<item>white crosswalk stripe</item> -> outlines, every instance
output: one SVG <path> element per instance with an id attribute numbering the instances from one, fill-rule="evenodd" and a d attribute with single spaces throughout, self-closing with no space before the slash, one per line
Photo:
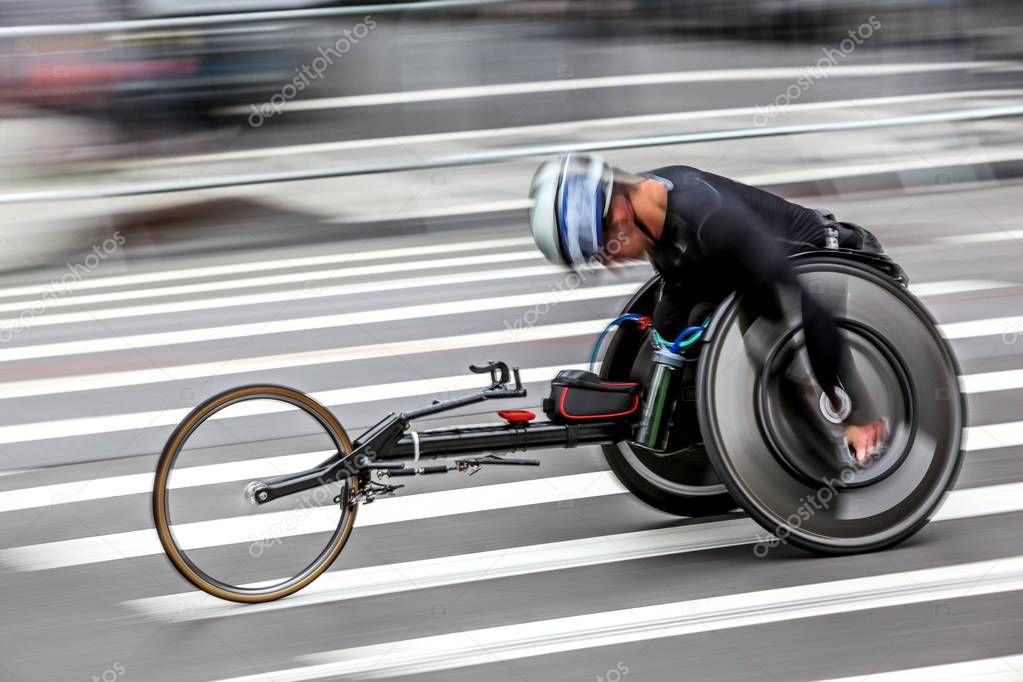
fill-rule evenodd
<path id="1" fill-rule="evenodd" d="M 379 501 L 360 510 L 356 525 L 363 527 L 522 506 L 621 494 L 625 490 L 609 472 L 600 472 L 420 494 Z M 141 530 L 96 537 L 87 537 L 34 546 L 21 546 L 0 550 L 0 565 L 23 571 L 55 569 L 160 554 L 162 549 L 154 530 Z M 294 511 L 287 511 L 183 524 L 175 529 L 176 536 L 191 549 L 220 546 L 232 542 L 253 542 L 284 526 L 283 520 Z M 293 533 L 318 533 L 336 528 L 337 518 L 332 507 L 323 507 L 318 516 L 307 519 Z"/>
<path id="2" fill-rule="evenodd" d="M 56 378 L 15 381 L 0 384 L 0 400 L 4 399 L 105 389 L 119 387 L 145 385 L 170 381 L 320 365 L 475 348 L 495 348 L 512 343 L 529 343 L 544 340 L 559 340 L 582 336 L 594 338 L 606 324 L 606 320 L 591 320 L 583 322 L 525 327 L 520 331 L 507 330 L 434 338 L 381 343 L 332 349 L 215 361 L 190 365 L 170 365 L 152 369 L 135 370 Z"/>
<path id="3" fill-rule="evenodd" d="M 519 547 L 328 573 L 294 598 L 241 609 L 197 591 L 136 600 L 126 604 L 129 608 L 159 620 L 197 620 L 236 616 L 254 612 L 273 611 L 323 603 L 500 578 L 692 552 L 757 543 L 764 535 L 763 530 L 747 517 L 683 526 Z M 996 514 L 1023 511 L 1023 483 L 954 491 L 932 521 L 936 522 Z"/>
<path id="4" fill-rule="evenodd" d="M 148 493 L 152 490 L 153 473 L 144 473 L 83 480 L 4 491 L 0 492 L 0 513 L 52 505 L 63 505 L 93 500 Z M 310 468 L 322 461 L 334 451 L 313 451 L 305 453 L 190 467 L 181 467 L 176 470 L 170 488 L 205 486 L 251 478 L 267 477 Z M 13 471 L 7 474 L 28 473 Z"/>
<path id="5" fill-rule="evenodd" d="M 1019 340 L 1023 341 L 1023 315 L 1008 316 L 941 324 L 941 328 L 944 334 L 950 339 L 958 339 L 985 336 L 1001 336 L 1007 345 L 1013 345 Z"/>
<path id="6" fill-rule="evenodd" d="M 175 315 L 186 312 L 212 310 L 271 303 L 290 303 L 295 301 L 347 296 L 359 296 L 371 293 L 406 290 L 488 281 L 509 280 L 556 275 L 557 271 L 552 266 L 545 264 L 526 267 L 437 275 L 381 281 L 377 280 L 364 284 L 307 287 L 261 293 L 205 298 L 92 310 L 39 315 L 32 318 L 30 328 L 78 323 L 163 315 Z M 0 328 L 17 330 L 22 324 L 19 317 L 0 320 Z"/>
<path id="7" fill-rule="evenodd" d="M 107 479 L 93 479 L 0 492 L 0 512 L 133 494 L 149 490 L 150 476 L 146 474 L 124 476 Z M 439 385 L 462 384 L 463 376 L 453 376 L 440 379 L 412 381 L 336 390 L 313 395 L 333 408 L 354 400 L 366 401 L 401 396 L 423 395 L 422 388 L 432 389 Z M 965 448 L 976 450 L 1010 447 L 1023 444 L 1023 421 L 970 426 L 965 431 Z M 245 470 L 250 465 L 254 471 L 283 472 L 290 458 L 281 458 L 244 460 L 231 464 L 213 465 L 191 478 L 197 483 L 207 476 L 209 484 L 269 475 Z M 969 393 L 1023 388 L 1023 370 L 962 376 L 963 390 Z M 153 426 L 165 426 L 176 423 L 188 410 L 177 410 L 98 418 L 94 425 L 112 425 L 111 431 L 137 423 Z M 553 326 L 530 338 L 562 338 L 566 331 L 581 332 L 596 330 L 595 322 Z M 37 425 L 36 440 L 67 436 L 60 422 Z M 287 406 L 267 404 L 232 413 L 232 418 L 270 413 L 274 410 L 285 411 Z M 541 380 L 555 368 L 534 368 L 522 371 L 523 381 Z M 441 338 L 436 345 L 445 348 L 458 348 L 457 342 Z M 96 432 L 83 430 L 85 422 L 77 421 L 78 435 Z M 478 380 L 464 383 L 462 390 L 483 384 Z M 1 391 L 0 397 L 11 397 Z M 5 433 L 0 426 L 0 438 Z M 421 352 L 431 352 L 430 347 Z"/>
<path id="8" fill-rule="evenodd" d="M 378 260 L 400 260 L 434 255 L 448 255 L 461 252 L 517 248 L 534 249 L 533 240 L 527 237 L 461 241 L 383 249 L 356 250 L 340 249 L 337 253 L 290 257 L 283 255 L 270 260 L 245 261 L 202 266 L 190 266 L 182 268 L 166 268 L 140 273 L 84 278 L 74 284 L 74 291 L 135 286 L 163 282 L 214 277 L 223 277 L 251 273 L 265 273 L 275 270 L 297 270 L 301 268 L 331 265 L 346 267 L 356 263 Z M 40 284 L 29 284 L 0 287 L 0 298 L 42 294 L 50 290 L 51 282 Z M 56 272 L 56 280 L 67 271 Z"/>
<path id="9" fill-rule="evenodd" d="M 1023 590 L 1023 563 L 1012 521 L 1023 512 L 1023 475 L 1016 475 L 1023 424 L 1001 407 L 994 417 L 987 404 L 1019 399 L 1023 378 L 1015 337 L 1023 335 L 1012 275 L 1001 269 L 950 270 L 912 285 L 915 295 L 956 308 L 940 327 L 957 347 L 991 355 L 971 356 L 960 386 L 979 409 L 963 433 L 968 457 L 958 490 L 951 492 L 919 544 L 908 543 L 889 555 L 786 563 L 753 558 L 750 549 L 765 533 L 745 515 L 676 521 L 638 505 L 593 449 L 579 449 L 553 473 L 536 478 L 536 469 L 511 471 L 497 483 L 473 480 L 416 492 L 416 486 L 361 508 L 348 553 L 374 549 L 352 565 L 343 561 L 293 597 L 256 607 L 226 603 L 197 591 L 173 574 L 149 518 L 152 460 L 121 460 L 115 468 L 102 450 L 110 438 L 161 437 L 190 410 L 179 401 L 164 410 L 153 395 L 167 384 L 229 375 L 242 385 L 300 370 L 355 378 L 345 383 L 326 381 L 311 396 L 332 408 L 386 410 L 483 386 L 482 377 L 450 374 L 448 352 L 503 348 L 519 357 L 534 401 L 558 368 L 584 367 L 585 353 L 565 364 L 551 353 L 587 346 L 650 271 L 645 266 L 630 268 L 614 279 L 603 274 L 550 300 L 563 273 L 539 261 L 529 239 L 499 237 L 462 242 L 444 233 L 421 245 L 286 255 L 280 259 L 240 256 L 83 279 L 72 293 L 37 318 L 38 338 L 28 332 L 0 348 L 1 454 L 44 452 L 81 443 L 94 463 L 0 472 L 0 571 L 16 588 L 3 602 L 22 604 L 21 586 L 67 584 L 80 590 L 70 611 L 103 602 L 107 615 L 135 627 L 158 623 L 174 639 L 191 627 L 217 624 L 229 644 L 259 618 L 276 632 L 293 631 L 308 643 L 252 663 L 206 670 L 195 677 L 246 680 L 369 679 L 451 671 L 614 645 L 802 622 L 884 610 L 997 597 L 1012 605 Z M 607 584 L 582 581 L 589 591 L 620 590 L 622 575 L 649 571 L 649 584 L 635 584 L 638 607 L 576 601 L 574 590 L 551 594 L 549 607 L 527 616 L 477 613 L 430 621 L 426 630 L 394 627 L 394 613 L 412 626 L 425 604 L 447 590 L 519 589 L 518 578 L 543 586 L 602 572 Z M 331 453 L 291 437 L 268 442 L 255 453 L 223 454 L 175 473 L 171 486 L 190 500 L 223 485 L 308 468 Z M 334 529 L 336 508 L 310 509 L 301 526 L 290 530 L 281 511 L 242 516 L 201 508 L 174 531 L 186 547 L 216 554 L 283 531 L 290 538 Z M 971 659 L 917 667 L 894 663 L 870 679 L 1018 679 L 1023 657 L 981 652 Z M 352 643 L 315 636 L 335 605 L 347 614 L 379 597 L 388 609 Z M 676 562 L 677 570 L 738 576 L 676 598 L 657 591 L 660 561 Z M 11 280 L 0 288 L 0 314 L 7 324 L 48 285 Z M 389 357 L 415 358 L 430 371 L 395 382 L 370 375 L 373 363 Z M 240 405 L 223 423 L 273 425 L 276 407 Z M 482 313 L 512 321 L 545 304 L 549 313 L 516 331 L 470 322 Z M 317 316 L 310 307 L 276 318 L 288 302 L 333 298 L 356 306 Z M 266 338 L 264 346 L 231 357 L 209 342 Z M 380 332 L 380 343 L 332 340 L 330 331 L 360 328 Z M 532 519 L 550 505 L 581 501 L 548 529 Z M 426 558 L 398 546 L 412 533 L 435 546 Z M 964 528 L 993 540 L 951 545 L 948 537 Z M 951 297 L 968 292 L 986 300 L 983 308 L 963 309 Z M 125 580 L 123 592 L 95 582 L 98 575 Z M 765 568 L 765 580 L 749 581 L 747 560 Z M 0 678 L 11 656 L 0 628 Z M 991 237 L 957 241 L 981 248 Z M 831 565 L 842 579 L 823 579 Z M 620 520 L 621 508 L 642 521 Z M 1004 615 L 1008 632 L 1018 622 Z M 395 297 L 400 305 L 375 305 Z"/>
<path id="10" fill-rule="evenodd" d="M 598 334 L 607 320 L 592 320 L 585 322 L 537 326 L 523 326 L 521 330 L 509 328 L 499 331 L 435 338 L 381 343 L 336 349 L 255 357 L 247 357 L 187 365 L 165 365 L 157 368 L 55 378 L 5 382 L 0 385 L 0 400 L 13 398 L 140 385 L 205 377 L 337 363 L 459 349 L 494 346 L 510 343 L 523 343 Z M 1023 377 L 1023 370 L 976 375 L 963 388 L 970 393 L 1018 388 Z M 916 294 L 924 297 L 1007 286 L 1003 283 L 978 281 L 924 283 L 914 288 Z M 365 320 L 354 313 L 346 317 Z M 138 343 L 128 342 L 135 348 L 139 347 Z"/>
<path id="11" fill-rule="evenodd" d="M 372 525 L 452 514 L 460 514 L 569 499 L 618 494 L 626 491 L 610 473 L 604 472 L 521 482 L 486 488 L 473 488 L 403 497 L 367 507 L 368 512 L 358 517 L 357 526 Z M 129 531 L 115 534 L 0 549 L 0 564 L 19 570 L 43 570 L 157 554 L 162 551 L 154 531 Z M 293 512 L 283 511 L 199 522 L 183 525 L 176 531 L 184 544 L 193 549 L 257 540 L 282 528 L 284 518 Z M 967 428 L 966 449 L 976 450 L 1023 445 L 1023 422 Z M 319 516 L 312 516 L 291 534 L 309 534 L 332 530 L 338 521 L 331 508 L 321 508 Z M 142 482 L 141 478 L 130 477 L 97 485 L 96 491 L 119 491 L 107 496 L 118 496 L 123 491 L 137 491 Z M 74 486 L 70 485 L 47 497 L 50 486 L 31 493 L 49 504 L 69 503 L 75 500 Z M 241 464 L 209 473 L 213 481 L 222 481 L 241 474 Z M 0 497 L 0 502 L 12 508 L 26 493 L 13 493 L 8 497 Z M 257 462 L 254 470 L 264 471 L 284 460 L 270 460 L 270 464 Z M 82 482 L 79 489 L 89 490 L 89 483 Z M 1023 488 L 1013 487 L 1013 499 Z M 991 437 L 988 433 L 999 433 L 1003 438 Z M 186 480 L 195 481 L 195 473 L 191 473 Z M 998 500 L 1005 500 L 1004 489 Z M 97 499 L 86 494 L 83 499 Z"/>
<path id="12" fill-rule="evenodd" d="M 540 260 L 540 252 L 522 251 L 512 251 L 468 256 L 388 263 L 375 265 L 336 267 L 328 270 L 304 271 L 229 280 L 223 280 L 145 289 L 134 289 L 112 292 L 60 297 L 47 301 L 46 309 L 87 306 L 127 300 L 191 295 L 203 293 L 301 283 L 302 289 L 284 290 L 299 296 L 335 280 L 352 279 L 373 275 L 389 275 L 423 270 L 446 269 L 460 269 L 529 260 Z M 34 299 L 0 303 L 0 313 L 17 312 L 31 308 Z M 367 293 L 378 290 L 363 288 L 350 290 L 340 289 L 337 295 Z M 450 283 L 443 279 L 433 279 L 441 284 Z M 464 280 L 455 279 L 452 283 L 460 283 Z"/>
<path id="13" fill-rule="evenodd" d="M 976 660 L 875 673 L 843 678 L 832 678 L 818 682 L 957 682 L 968 679 L 972 682 L 1017 682 L 1023 678 L 1023 654 L 996 658 L 988 658 Z"/>
<path id="14" fill-rule="evenodd" d="M 955 245 L 974 244 L 978 244 L 1007 241 L 1016 241 L 1023 242 L 1023 230 L 1001 230 L 989 232 L 973 233 L 943 237 L 938 240 L 943 243 Z"/>
<path id="15" fill-rule="evenodd" d="M 1 360 L 11 361 L 158 347 L 212 341 L 375 324 L 405 320 L 460 315 L 498 310 L 521 309 L 548 306 L 559 300 L 565 303 L 592 301 L 603 299 L 619 299 L 635 291 L 637 285 L 633 283 L 596 286 L 561 292 L 554 294 L 550 291 L 431 303 L 300 318 L 278 319 L 248 323 L 88 339 L 78 341 L 41 344 L 6 349 Z"/>
<path id="16" fill-rule="evenodd" d="M 175 425 L 189 413 L 191 408 L 179 408 L 89 417 L 84 417 L 0 426 L 0 443 L 13 443 L 134 430 Z M 309 394 L 316 400 L 330 407 L 415 396 L 438 396 L 454 391 L 477 390 L 486 386 L 490 380 L 479 376 L 452 375 L 448 376 L 330 390 Z M 252 401 L 233 409 L 228 418 L 235 419 L 291 411 L 292 407 L 279 401 Z M 522 369 L 521 378 L 523 384 L 548 381 L 562 366 Z M 221 414 L 213 415 L 211 419 L 223 418 Z M 586 368 L 581 365 L 568 368 Z"/>
<path id="17" fill-rule="evenodd" d="M 230 679 L 230 682 L 289 682 L 353 676 L 375 679 L 462 668 L 474 665 L 652 639 L 673 637 L 841 613 L 846 613 L 955 598 L 1009 592 L 1023 588 L 1023 556 L 993 561 L 984 561 L 882 575 L 675 602 L 495 627 L 327 652 L 305 657 L 293 668 Z"/>
<path id="18" fill-rule="evenodd" d="M 176 424 L 188 414 L 189 408 L 167 409 L 42 421 L 0 426 L 0 444 L 7 444 L 164 427 Z M 484 387 L 487 382 L 479 378 L 462 375 L 449 376 L 360 386 L 310 393 L 312 398 L 332 408 L 378 401 L 412 397 L 445 395 L 455 391 L 467 391 Z M 1023 432 L 1023 421 L 992 425 L 977 425 L 964 430 L 973 450 L 1020 445 Z M 292 409 L 282 403 L 254 402 L 233 410 L 228 418 L 234 419 L 287 411 Z M 521 376 L 523 383 L 541 383 L 549 380 L 561 369 L 586 369 L 586 365 L 554 366 L 522 369 Z M 967 385 L 980 385 L 982 391 L 1022 387 L 1023 375 L 1013 374 L 1010 378 L 997 380 L 1000 388 L 992 389 L 988 379 L 972 382 L 966 381 Z M 213 419 L 223 418 L 216 414 Z M 990 385 L 982 385 L 985 380 Z"/>

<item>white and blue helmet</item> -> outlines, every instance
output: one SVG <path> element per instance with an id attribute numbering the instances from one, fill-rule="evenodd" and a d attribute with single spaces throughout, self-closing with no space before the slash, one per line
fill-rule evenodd
<path id="1" fill-rule="evenodd" d="M 550 262 L 575 268 L 582 267 L 603 248 L 603 224 L 610 205 L 613 176 L 612 168 L 598 155 L 570 154 L 557 159 L 544 162 L 533 177 L 530 190 L 530 220 L 536 245 Z"/>

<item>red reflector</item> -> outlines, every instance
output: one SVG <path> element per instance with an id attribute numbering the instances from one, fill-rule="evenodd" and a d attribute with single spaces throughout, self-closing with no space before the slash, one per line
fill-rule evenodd
<path id="1" fill-rule="evenodd" d="M 500 417 L 510 423 L 520 423 L 529 422 L 536 418 L 536 416 L 534 412 L 528 410 L 518 409 L 512 409 L 508 410 L 501 410 L 497 412 Z"/>

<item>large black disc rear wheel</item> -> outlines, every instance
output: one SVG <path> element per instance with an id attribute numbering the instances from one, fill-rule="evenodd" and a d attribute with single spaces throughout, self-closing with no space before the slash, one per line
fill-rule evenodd
<path id="1" fill-rule="evenodd" d="M 957 362 L 927 310 L 906 289 L 872 268 L 835 258 L 817 258 L 795 266 L 802 284 L 832 312 L 846 341 L 859 379 L 858 389 L 872 405 L 870 410 L 888 419 L 887 449 L 868 467 L 859 467 L 844 454 L 841 426 L 835 424 L 830 431 L 800 427 L 800 413 L 814 402 L 794 400 L 783 379 L 805 355 L 801 329 L 793 328 L 759 339 L 768 347 L 759 354 L 750 354 L 738 301 L 718 311 L 702 355 L 697 382 L 700 424 L 712 465 L 734 498 L 759 524 L 786 543 L 823 554 L 845 554 L 882 549 L 901 542 L 923 527 L 936 511 L 954 482 L 962 461 L 961 440 L 966 407 L 959 389 Z M 821 417 L 827 417 L 825 402 L 820 402 Z"/>

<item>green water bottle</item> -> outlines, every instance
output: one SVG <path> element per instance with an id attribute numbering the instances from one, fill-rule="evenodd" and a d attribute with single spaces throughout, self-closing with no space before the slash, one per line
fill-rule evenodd
<path id="1" fill-rule="evenodd" d="M 658 344 L 653 352 L 653 360 L 647 382 L 643 408 L 635 442 L 648 449 L 664 453 L 668 445 L 671 423 L 680 390 L 683 366 L 685 361 L 683 357 Z"/>

